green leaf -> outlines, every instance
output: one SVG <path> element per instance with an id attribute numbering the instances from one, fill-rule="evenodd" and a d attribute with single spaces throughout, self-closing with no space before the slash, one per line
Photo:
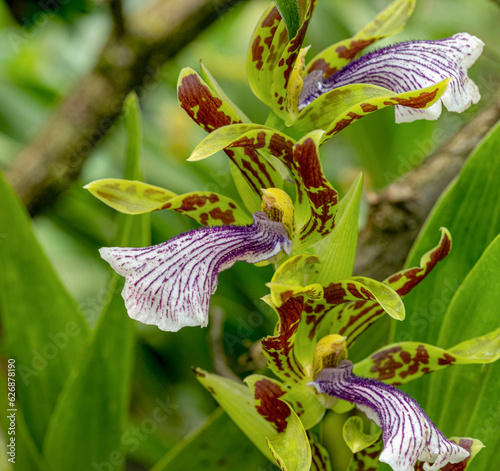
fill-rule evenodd
<path id="1" fill-rule="evenodd" d="M 352 453 L 357 453 L 373 445 L 377 441 L 381 434 L 381 430 L 374 434 L 367 434 L 363 432 L 363 421 L 361 417 L 357 416 L 351 416 L 345 421 L 342 432 L 344 440 Z"/>
<path id="2" fill-rule="evenodd" d="M 219 408 L 207 418 L 201 427 L 181 441 L 156 464 L 150 471 L 177 471 L 198 470 L 202 469 L 206 471 L 232 471 L 236 469 L 243 471 L 254 471 L 258 469 L 264 469 L 269 463 L 223 410 Z"/>
<path id="3" fill-rule="evenodd" d="M 498 289 L 493 288 L 500 282 L 499 267 L 499 241 L 495 238 L 500 231 L 500 190 L 497 179 L 500 169 L 500 159 L 496 158 L 500 153 L 500 126 L 498 123 L 468 159 L 456 181 L 451 185 L 438 202 L 418 239 L 409 259 L 409 265 L 417 258 L 439 226 L 446 225 L 453 235 L 454 249 L 444 264 L 440 264 L 422 285 L 407 296 L 405 302 L 408 311 L 414 316 L 414 320 L 404 326 L 396 325 L 393 338 L 398 341 L 412 339 L 440 345 L 445 348 L 474 336 L 479 337 L 498 327 L 497 309 L 500 302 Z M 432 375 L 427 382 L 411 383 L 404 388 L 419 401 L 439 427 L 448 434 L 465 435 L 480 439 L 487 447 L 474 461 L 474 470 L 485 471 L 497 464 L 496 448 L 500 445 L 496 427 L 499 414 L 496 390 L 500 388 L 500 364 L 496 363 L 485 367 L 468 366 L 444 371 L 438 375 Z M 473 298 L 467 301 L 459 292 L 466 292 Z M 457 291 L 457 299 L 451 301 Z"/>
<path id="4" fill-rule="evenodd" d="M 326 237 L 319 241 L 315 246 L 316 255 L 320 258 L 321 262 L 316 271 L 308 279 L 308 281 L 318 283 L 325 285 L 332 281 L 346 278 L 352 275 L 357 244 L 359 211 L 363 186 L 363 177 L 361 173 L 351 186 L 349 190 L 340 202 L 336 218 L 336 225 L 332 232 Z"/>
<path id="5" fill-rule="evenodd" d="M 43 447 L 44 455 L 54 471 L 62 471 L 70 468 L 76 471 L 94 468 L 124 468 L 125 454 L 122 438 L 128 414 L 130 395 L 130 382 L 133 359 L 134 335 L 133 321 L 127 315 L 121 293 L 124 282 L 114 271 L 105 294 L 106 302 L 98 322 L 85 347 L 76 361 L 71 375 L 62 392 L 48 428 Z M 128 101 L 127 116 L 125 122 L 129 137 L 126 153 L 125 177 L 142 178 L 139 164 L 140 150 L 140 118 L 137 100 Z M 149 244 L 150 232 L 149 215 L 131 216 L 118 214 L 118 227 L 116 245 L 125 246 L 143 246 Z"/>
<path id="6" fill-rule="evenodd" d="M 415 342 L 405 342 L 389 345 L 378 350 L 367 358 L 355 364 L 355 373 L 360 376 L 375 378 L 390 384 L 402 384 L 417 379 L 426 374 L 446 368 L 453 365 L 470 364 L 485 364 L 492 363 L 500 359 L 500 328 L 489 334 L 463 342 L 456 346 L 446 350 L 431 345 Z"/>
<path id="7" fill-rule="evenodd" d="M 285 24 L 288 34 L 289 40 L 295 37 L 298 31 L 300 24 L 300 12 L 298 0 L 273 0 Z"/>
<path id="8" fill-rule="evenodd" d="M 43 252 L 33 234 L 29 216 L 0 174 L 0 257 L 0 305 L 5 349 L 9 356 L 16 360 L 17 374 L 16 382 L 18 407 L 23 410 L 27 427 L 37 447 L 41 448 L 48 423 L 61 391 L 70 373 L 88 335 L 88 326 L 76 303 L 66 291 Z M 18 453 L 24 452 L 18 448 Z"/>

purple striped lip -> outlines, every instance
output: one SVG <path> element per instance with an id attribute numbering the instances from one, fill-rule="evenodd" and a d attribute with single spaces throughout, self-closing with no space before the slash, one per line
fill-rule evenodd
<path id="1" fill-rule="evenodd" d="M 354 404 L 361 410 L 366 413 L 367 417 L 381 427 L 384 444 L 384 449 L 379 458 L 381 462 L 389 464 L 394 471 L 413 471 L 417 460 L 425 462 L 423 468 L 427 471 L 437 471 L 448 463 L 459 463 L 468 457 L 469 453 L 457 444 L 448 440 L 431 421 L 415 400 L 395 387 L 373 379 L 359 377 L 353 374 L 353 363 L 347 360 L 342 360 L 336 368 L 323 369 L 318 375 L 315 381 L 307 384 L 314 387 L 318 392 L 349 401 Z"/>
<path id="2" fill-rule="evenodd" d="M 134 319 L 147 324 L 153 324 L 165 331 L 176 331 L 185 326 L 207 326 L 210 297 L 216 290 L 218 281 L 218 273 L 229 268 L 237 261 L 255 263 L 270 259 L 283 249 L 288 255 L 291 250 L 291 244 L 287 232 L 282 223 L 271 221 L 264 212 L 255 212 L 253 216 L 254 222 L 248 226 L 225 226 L 205 227 L 187 232 L 156 246 L 141 248 L 100 248 L 100 254 L 118 274 L 127 278 L 122 293 L 129 316 Z"/>
<path id="3" fill-rule="evenodd" d="M 477 85 L 467 76 L 467 71 L 481 54 L 484 44 L 480 39 L 467 33 L 459 33 L 449 38 L 431 41 L 411 41 L 388 46 L 367 54 L 352 62 L 330 77 L 323 79 L 321 71 L 315 71 L 304 78 L 304 85 L 299 98 L 299 110 L 312 103 L 314 99 L 329 91 L 343 86 L 357 84 L 367 84 L 376 85 L 390 90 L 397 94 L 420 89 L 436 84 L 447 78 L 452 78 L 445 92 L 437 102 L 425 109 L 411 108 L 399 105 L 395 106 L 396 122 L 409 122 L 419 119 L 435 120 L 440 116 L 443 103 L 449 111 L 461 112 L 479 101 L 480 95 Z"/>

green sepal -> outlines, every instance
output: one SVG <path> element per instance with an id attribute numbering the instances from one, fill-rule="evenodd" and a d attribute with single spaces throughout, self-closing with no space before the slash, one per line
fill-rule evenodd
<path id="1" fill-rule="evenodd" d="M 492 363 L 500 359 L 500 327 L 489 334 L 463 342 L 447 350 L 419 342 L 404 342 L 392 344 L 378 350 L 369 357 L 355 364 L 354 370 L 357 375 L 374 378 L 390 384 L 400 384 L 415 380 L 426 374 L 446 368 L 453 365 L 474 364 L 485 364 Z"/>
<path id="2" fill-rule="evenodd" d="M 273 0 L 285 24 L 288 34 L 288 38 L 294 38 L 296 35 L 300 26 L 300 10 L 298 0 Z"/>
<path id="3" fill-rule="evenodd" d="M 178 94 L 179 104 L 193 120 L 209 133 L 222 128 L 248 120 L 231 101 L 227 98 L 206 68 L 201 69 L 214 87 L 209 86 L 194 70 L 185 67 L 180 74 L 178 82 Z M 236 149 L 225 150 L 230 162 L 235 184 L 246 207 L 252 213 L 260 208 L 260 188 L 278 187 L 282 186 L 282 176 L 270 161 L 261 155 L 257 149 Z"/>
<path id="4" fill-rule="evenodd" d="M 325 447 L 321 445 L 314 433 L 308 431 L 308 435 L 312 453 L 312 460 L 311 471 L 332 471 L 330 456 L 328 452 Z"/>
<path id="5" fill-rule="evenodd" d="M 324 78 L 331 76 L 358 56 L 360 52 L 368 46 L 381 39 L 398 33 L 403 29 L 415 6 L 415 0 L 396 0 L 378 15 L 374 20 L 369 23 L 360 31 L 356 35 L 349 39 L 343 40 L 329 47 L 318 54 L 311 60 L 307 68 L 307 73 L 322 69 Z"/>
<path id="6" fill-rule="evenodd" d="M 307 279 L 308 282 L 313 282 L 325 285 L 332 280 L 344 279 L 352 275 L 357 244 L 359 211 L 361 200 L 363 185 L 363 176 L 361 173 L 353 183 L 349 190 L 339 203 L 335 227 L 331 233 L 316 244 L 314 248 L 317 256 L 320 258 L 322 263 L 310 275 Z"/>
<path id="7" fill-rule="evenodd" d="M 214 398 L 236 424 L 255 445 L 269 460 L 275 462 L 266 441 L 266 438 L 277 434 L 275 426 L 256 410 L 254 396 L 249 388 L 244 384 L 213 374 L 207 372 L 197 367 L 194 371 L 197 378 L 204 387 L 211 393 Z"/>
<path id="8" fill-rule="evenodd" d="M 405 296 L 414 288 L 432 271 L 436 264 L 445 258 L 449 253 L 451 249 L 451 235 L 447 229 L 441 227 L 441 237 L 438 245 L 429 251 L 421 257 L 419 266 L 405 269 L 387 278 L 383 283 L 394 290 L 400 296 Z M 338 333 L 345 335 L 348 339 L 348 346 L 351 346 L 359 336 L 371 325 L 384 315 L 384 310 L 377 304 L 370 301 L 351 303 L 344 307 L 339 308 L 340 312 L 337 314 L 344 320 L 343 325 Z"/>
<path id="9" fill-rule="evenodd" d="M 163 205 L 176 196 L 176 194 L 168 190 L 136 180 L 128 180 L 112 178 L 95 180 L 83 187 L 88 190 L 97 198 L 114 209 L 122 213 L 133 215 L 142 214 L 158 210 L 163 209 Z"/>
<path id="10" fill-rule="evenodd" d="M 353 453 L 357 453 L 373 445 L 379 438 L 381 434 L 381 430 L 373 434 L 368 434 L 363 432 L 363 421 L 361 417 L 357 416 L 351 416 L 344 423 L 342 432 L 344 440 L 347 445 L 352 452 Z"/>
<path id="11" fill-rule="evenodd" d="M 293 126 L 304 133 L 314 129 L 322 129 L 326 131 L 322 142 L 327 140 L 357 120 L 368 114 L 388 106 L 401 105 L 421 109 L 426 108 L 437 102 L 445 91 L 450 80 L 449 78 L 424 88 L 398 94 L 385 88 L 368 84 L 352 84 L 333 89 L 321 95 L 310 104 L 301 110 Z"/>
<path id="12" fill-rule="evenodd" d="M 323 405 L 318 398 L 318 396 L 311 387 L 304 385 L 294 385 L 288 389 L 283 396 L 283 400 L 287 401 L 292 406 L 299 417 L 303 425 L 305 430 L 309 430 L 321 421 L 326 411 Z"/>
<path id="13" fill-rule="evenodd" d="M 276 7 L 271 3 L 259 20 L 251 38 L 246 64 L 247 74 L 251 88 L 255 95 L 268 106 L 272 106 L 271 90 L 273 77 L 273 71 L 277 65 L 283 51 L 289 42 L 285 24 Z"/>

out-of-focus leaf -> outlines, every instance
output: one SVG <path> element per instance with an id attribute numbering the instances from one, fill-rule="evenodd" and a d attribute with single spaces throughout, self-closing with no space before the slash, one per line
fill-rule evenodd
<path id="1" fill-rule="evenodd" d="M 130 397 L 130 379 L 133 357 L 134 333 L 133 322 L 128 318 L 120 292 L 123 286 L 123 279 L 113 272 L 106 294 L 107 301 L 97 324 L 81 354 L 76 361 L 71 376 L 66 384 L 50 422 L 43 447 L 44 455 L 54 471 L 62 471 L 70 468 L 76 471 L 107 467 L 123 469 L 125 461 L 124 446 L 122 436 L 125 429 Z M 129 138 L 128 143 L 125 176 L 129 178 L 142 178 L 139 166 L 140 142 L 140 118 L 137 100 L 132 97 L 127 100 L 127 117 L 125 123 Z M 130 216 L 118 214 L 117 246 L 143 246 L 149 244 L 150 228 L 148 215 Z"/>
<path id="2" fill-rule="evenodd" d="M 479 337 L 498 327 L 497 310 L 500 304 L 499 291 L 494 288 L 500 281 L 500 244 L 498 238 L 493 242 L 500 230 L 500 190 L 496 177 L 500 171 L 500 126 L 498 123 L 473 153 L 463 168 L 458 178 L 448 189 L 437 204 L 416 243 L 407 263 L 412 263 L 423 250 L 438 227 L 444 225 L 449 228 L 454 240 L 454 250 L 444 263 L 440 264 L 422 285 L 407 296 L 405 305 L 415 318 L 404 326 L 396 325 L 393 340 L 413 339 L 446 347 L 474 336 Z M 500 365 L 496 363 L 488 366 L 466 366 L 448 370 L 430 377 L 428 382 L 411 383 L 404 388 L 419 401 L 439 427 L 448 434 L 465 435 L 480 439 L 488 447 L 474 461 L 474 468 L 483 471 L 495 466 L 497 458 L 495 450 L 499 439 L 495 426 L 499 411 L 496 391 L 500 388 Z M 466 293 L 472 299 L 467 299 L 462 293 Z"/>
<path id="3" fill-rule="evenodd" d="M 408 382 L 427 374 L 453 365 L 472 364 L 485 364 L 492 363 L 500 359 L 500 328 L 489 334 L 463 342 L 456 346 L 446 350 L 431 345 L 415 342 L 405 342 L 389 345 L 378 350 L 369 357 L 360 362 L 356 363 L 354 368 L 356 373 L 361 376 L 374 378 L 390 384 L 399 384 Z"/>
<path id="4" fill-rule="evenodd" d="M 202 469 L 206 471 L 232 471 L 236 469 L 243 471 L 253 471 L 257 469 L 264 469 L 268 462 L 231 419 L 221 408 L 214 412 L 200 428 L 180 442 L 153 467 L 150 471 L 186 471 Z"/>
<path id="5" fill-rule="evenodd" d="M 343 437 L 350 450 L 354 453 L 357 453 L 373 445 L 378 439 L 380 437 L 381 431 L 374 434 L 368 434 L 363 432 L 363 420 L 357 416 L 351 416 L 345 422 L 343 428 Z"/>
<path id="6" fill-rule="evenodd" d="M 315 246 L 316 255 L 320 258 L 320 263 L 317 267 L 315 272 L 311 274 L 309 280 L 325 285 L 335 280 L 344 279 L 352 275 L 358 235 L 358 226 L 359 210 L 363 185 L 363 176 L 360 174 L 344 197 L 340 202 L 336 218 L 336 225 L 332 232 L 326 237 L 319 241 Z"/>
<path id="7" fill-rule="evenodd" d="M 27 427 L 37 447 L 41 448 L 48 423 L 60 393 L 88 334 L 88 327 L 76 303 L 67 292 L 55 273 L 34 236 L 28 216 L 1 175 L 0 177 L 0 260 L 0 306 L 6 351 L 16 360 L 17 378 L 16 384 L 18 405 L 23 411 Z M 17 453 L 25 453 L 19 447 Z"/>

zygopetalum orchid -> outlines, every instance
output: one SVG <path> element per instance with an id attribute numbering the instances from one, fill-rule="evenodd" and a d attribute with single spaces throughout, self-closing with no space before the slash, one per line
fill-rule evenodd
<path id="1" fill-rule="evenodd" d="M 315 129 L 325 129 L 324 141 L 367 114 L 389 106 L 396 106 L 396 122 L 408 122 L 418 119 L 438 119 L 442 102 L 449 111 L 461 112 L 480 99 L 478 88 L 468 77 L 467 70 L 481 54 L 484 45 L 481 40 L 466 33 L 457 34 L 450 38 L 433 41 L 412 41 L 388 46 L 360 57 L 360 53 L 370 45 L 401 30 L 414 9 L 415 0 L 396 0 L 352 38 L 334 44 L 320 53 L 305 66 L 305 55 L 308 48 L 301 48 L 317 0 L 300 0 L 301 24 L 295 38 L 289 38 L 283 21 L 276 7 L 270 5 L 259 21 L 253 35 L 247 59 L 248 76 L 254 93 L 287 125 L 305 132 Z"/>
<path id="2" fill-rule="evenodd" d="M 268 366 L 278 379 L 255 374 L 247 378 L 245 386 L 197 369 L 198 379 L 263 453 L 283 469 L 330 470 L 329 455 L 310 430 L 320 422 L 327 409 L 339 410 L 347 404 L 325 398 L 327 394 L 355 404 L 382 428 L 382 440 L 376 435 L 355 445 L 352 469 L 366 469 L 371 461 L 379 458 L 397 471 L 410 471 L 419 460 L 427 471 L 461 461 L 465 466 L 481 446 L 480 442 L 470 439 L 447 440 L 414 401 L 394 387 L 454 364 L 483 363 L 498 360 L 500 353 L 484 349 L 498 333 L 468 341 L 447 350 L 416 342 L 403 342 L 382 348 L 354 365 L 346 359 L 359 336 L 386 314 L 401 322 L 406 315 L 401 298 L 414 289 L 451 250 L 451 236 L 445 228 L 437 246 L 422 256 L 419 266 L 406 269 L 381 282 L 352 275 L 357 237 L 363 177 L 359 176 L 341 202 L 323 173 L 318 148 L 327 139 L 361 117 L 383 107 L 396 105 L 396 122 L 438 118 L 442 102 L 449 110 L 460 112 L 479 99 L 478 89 L 466 73 L 483 49 L 481 40 L 464 33 L 439 41 L 414 41 L 386 47 L 356 59 L 363 48 L 402 29 L 413 9 L 415 0 L 397 0 L 353 38 L 333 45 L 304 66 L 305 50 L 301 48 L 316 0 L 299 0 L 301 19 L 296 36 L 290 40 L 278 10 L 271 4 L 260 20 L 251 41 L 247 69 L 252 90 L 271 108 L 270 121 L 280 129 L 252 123 L 227 96 L 202 64 L 202 77 L 191 69 L 183 69 L 178 80 L 178 101 L 187 114 L 209 134 L 192 152 L 191 161 L 203 159 L 222 149 L 228 157 L 234 181 L 245 210 L 232 198 L 203 190 L 177 195 L 162 188 L 135 181 L 109 179 L 93 182 L 86 187 L 97 197 L 121 212 L 135 215 L 167 208 L 189 216 L 205 227 L 182 234 L 162 244 L 144 248 L 101 248 L 101 256 L 126 280 L 123 294 L 129 317 L 171 332 L 186 326 L 207 326 L 210 298 L 217 286 L 217 274 L 241 260 L 249 263 L 276 262 L 276 270 L 268 286 L 271 292 L 263 299 L 279 317 L 274 333 L 260 341 Z M 284 131 L 283 123 L 306 133 L 295 140 Z"/>

